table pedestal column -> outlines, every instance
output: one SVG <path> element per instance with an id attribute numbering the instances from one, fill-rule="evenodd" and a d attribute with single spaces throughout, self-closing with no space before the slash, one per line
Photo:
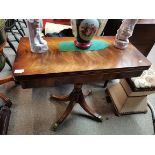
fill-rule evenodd
<path id="1" fill-rule="evenodd" d="M 66 118 L 71 112 L 73 108 L 76 103 L 79 103 L 82 108 L 88 113 L 94 117 L 97 121 L 102 122 L 102 116 L 101 116 L 91 109 L 87 104 L 85 100 L 84 95 L 82 91 L 82 84 L 74 84 L 74 88 L 71 93 L 67 96 L 61 96 L 59 97 L 51 95 L 51 99 L 53 99 L 59 101 L 69 101 L 69 104 L 66 109 L 62 116 L 52 125 L 52 129 L 55 130 L 56 130 L 56 129 Z"/>

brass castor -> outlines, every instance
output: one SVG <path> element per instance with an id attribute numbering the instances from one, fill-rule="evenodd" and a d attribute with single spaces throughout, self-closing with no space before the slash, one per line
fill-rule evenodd
<path id="1" fill-rule="evenodd" d="M 51 127 L 51 130 L 56 131 L 57 127 L 58 129 L 59 124 L 58 123 L 54 123 Z"/>
<path id="2" fill-rule="evenodd" d="M 103 121 L 103 117 L 101 115 L 97 114 L 96 115 L 96 120 L 100 122 L 102 122 Z"/>

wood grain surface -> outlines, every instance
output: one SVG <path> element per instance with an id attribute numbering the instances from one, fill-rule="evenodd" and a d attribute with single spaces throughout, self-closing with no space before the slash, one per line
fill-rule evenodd
<path id="1" fill-rule="evenodd" d="M 149 68 L 151 64 L 133 45 L 129 44 L 128 48 L 124 50 L 117 49 L 113 46 L 114 38 L 111 36 L 97 37 L 93 39 L 108 41 L 110 45 L 108 48 L 102 50 L 96 51 L 79 52 L 79 51 L 72 52 L 68 51 L 69 52 L 63 52 L 59 51 L 58 43 L 62 41 L 74 41 L 74 38 L 70 37 L 58 38 L 44 38 L 47 40 L 49 49 L 47 53 L 41 54 L 36 54 L 31 52 L 28 38 L 26 37 L 21 38 L 17 52 L 17 55 L 14 64 L 13 68 L 13 72 L 19 69 L 24 69 L 24 73 L 14 73 L 15 78 L 21 82 L 21 84 L 32 85 L 35 87 L 51 85 L 58 83 L 87 82 L 97 80 L 120 78 L 136 76 L 141 75 L 142 71 Z M 46 82 L 44 80 L 46 77 Z M 39 80 L 42 79 L 42 82 Z M 46 85 L 45 83 L 49 83 Z"/>

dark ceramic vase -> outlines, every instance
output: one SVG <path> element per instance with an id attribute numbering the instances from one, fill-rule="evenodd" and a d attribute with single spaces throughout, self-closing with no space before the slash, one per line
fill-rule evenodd
<path id="1" fill-rule="evenodd" d="M 79 47 L 77 48 L 85 49 L 89 48 L 92 44 L 91 39 L 92 41 L 93 36 L 94 37 L 98 30 L 100 26 L 100 21 L 97 19 L 76 19 L 74 23 L 75 29 L 73 30 L 77 32 L 73 32 L 76 33 L 76 40 L 74 42 L 75 46 Z"/>

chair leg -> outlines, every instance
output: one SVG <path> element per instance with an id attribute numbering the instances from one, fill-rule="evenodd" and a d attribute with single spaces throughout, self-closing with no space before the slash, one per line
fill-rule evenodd
<path id="1" fill-rule="evenodd" d="M 0 135 L 6 135 L 8 130 L 9 123 L 11 112 L 10 108 L 12 104 L 11 100 L 4 94 L 2 93 L 0 93 L 0 99 L 2 99 L 4 103 L 3 104 L 3 105 L 0 109 Z"/>
<path id="2" fill-rule="evenodd" d="M 16 22 L 17 21 L 20 27 L 20 28 L 24 35 L 25 35 L 24 29 L 23 28 L 19 20 L 17 18 Z"/>
<path id="3" fill-rule="evenodd" d="M 0 85 L 3 84 L 8 83 L 6 82 L 15 81 L 16 82 L 13 76 L 11 75 L 9 75 L 3 78 L 0 78 Z"/>
<path id="4" fill-rule="evenodd" d="M 15 25 L 16 29 L 19 33 L 21 36 L 22 37 L 24 37 L 23 33 L 21 32 L 17 25 Z"/>
<path id="5" fill-rule="evenodd" d="M 27 25 L 25 19 L 23 19 L 23 22 L 27 28 Z"/>
<path id="6" fill-rule="evenodd" d="M 10 61 L 7 56 L 3 53 L 2 54 L 5 58 L 8 65 L 9 65 L 11 69 L 12 71 L 12 65 Z"/>
<path id="7" fill-rule="evenodd" d="M 9 45 L 13 50 L 15 53 L 16 55 L 17 53 L 17 52 L 14 46 L 9 39 L 8 37 L 7 40 L 7 41 Z"/>
<path id="8" fill-rule="evenodd" d="M 19 43 L 19 40 L 15 34 L 11 29 L 10 31 L 14 37 L 17 42 Z"/>
<path id="9" fill-rule="evenodd" d="M 4 106 L 6 106 L 10 108 L 12 104 L 11 100 L 4 94 L 2 93 L 0 93 L 0 97 L 3 101 L 4 102 Z"/>

